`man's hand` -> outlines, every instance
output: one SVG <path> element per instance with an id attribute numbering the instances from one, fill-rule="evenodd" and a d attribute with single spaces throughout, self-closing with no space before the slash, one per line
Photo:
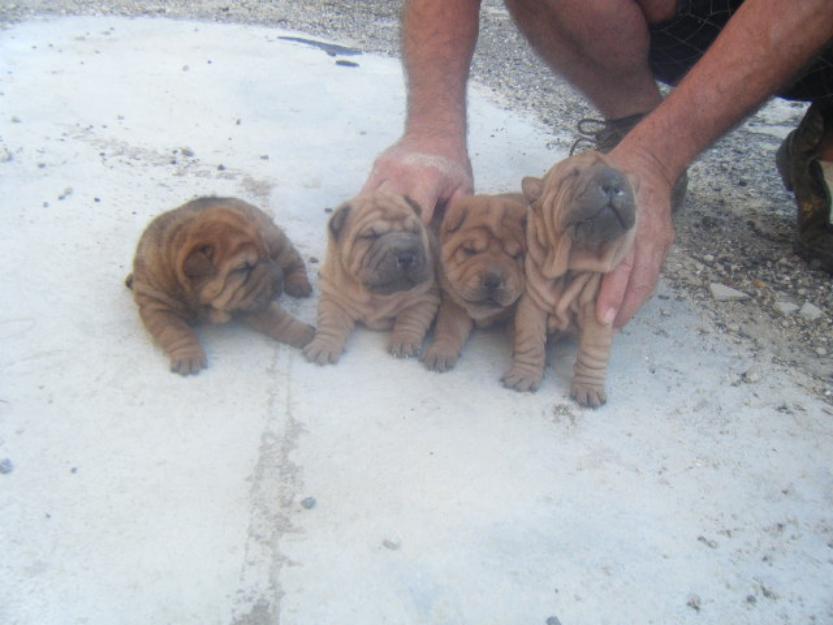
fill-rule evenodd
<path id="1" fill-rule="evenodd" d="M 616 149 L 608 155 L 612 164 L 628 175 L 634 187 L 637 210 L 637 229 L 633 247 L 621 264 L 603 279 L 596 306 L 596 314 L 600 323 L 620 328 L 627 324 L 637 311 L 652 295 L 656 288 L 661 268 L 674 240 L 674 230 L 671 218 L 671 194 L 672 186 L 662 166 L 651 158 L 639 154 L 617 153 Z"/>
<path id="2" fill-rule="evenodd" d="M 403 138 L 383 152 L 376 160 L 371 173 L 361 192 L 381 190 L 408 196 L 422 208 L 422 218 L 425 223 L 430 223 L 437 205 L 447 204 L 459 198 L 473 193 L 473 179 L 471 166 L 465 147 L 454 146 L 442 140 L 433 140 L 406 134 Z"/>

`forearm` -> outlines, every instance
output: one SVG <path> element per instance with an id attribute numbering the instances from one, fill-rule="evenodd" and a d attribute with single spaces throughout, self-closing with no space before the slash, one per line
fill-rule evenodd
<path id="1" fill-rule="evenodd" d="M 746 0 L 708 51 L 660 107 L 633 130 L 620 145 L 619 153 L 636 155 L 653 161 L 651 165 L 660 169 L 671 184 L 698 155 L 790 81 L 833 36 L 833 3 L 829 0 L 805 0 L 787 3 L 770 0 Z"/>
<path id="2" fill-rule="evenodd" d="M 402 44 L 408 91 L 408 110 L 406 124 L 406 133 L 428 134 L 464 142 L 466 130 L 466 85 L 479 27 L 480 0 L 407 0 L 403 12 L 403 25 Z"/>

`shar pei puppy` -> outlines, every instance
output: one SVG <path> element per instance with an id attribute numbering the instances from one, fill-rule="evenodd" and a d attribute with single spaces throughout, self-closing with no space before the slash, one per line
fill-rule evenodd
<path id="1" fill-rule="evenodd" d="M 329 220 L 326 257 L 321 269 L 319 282 L 321 294 L 318 311 L 318 326 L 314 339 L 305 347 L 304 352 L 309 361 L 322 365 L 336 363 L 343 351 L 348 338 L 358 321 L 372 330 L 392 330 L 387 351 L 397 357 L 411 357 L 419 353 L 425 336 L 436 314 L 440 300 L 434 269 L 434 253 L 429 233 L 421 221 L 419 207 L 407 198 L 379 191 L 359 195 L 337 209 Z"/>
<path id="2" fill-rule="evenodd" d="M 428 369 L 442 372 L 451 369 L 459 358 L 463 347 L 473 327 L 484 328 L 511 317 L 516 303 L 524 290 L 525 229 L 527 209 L 526 199 L 520 194 L 470 196 L 456 202 L 448 209 L 439 228 L 440 258 L 438 277 L 442 293 L 442 300 L 434 332 L 434 340 L 423 356 L 423 362 Z"/>
<path id="3" fill-rule="evenodd" d="M 196 374 L 207 365 L 206 355 L 192 326 L 201 322 L 221 324 L 237 318 L 253 328 L 281 342 L 300 348 L 312 339 L 315 328 L 296 319 L 273 300 L 283 291 L 297 297 L 310 296 L 311 288 L 303 260 L 281 229 L 261 210 L 241 200 L 232 198 L 203 197 L 155 217 L 141 237 L 135 255 L 132 274 L 127 279 L 145 327 L 169 356 L 172 371 L 183 375 Z"/>
<path id="4" fill-rule="evenodd" d="M 595 303 L 602 277 L 620 262 L 632 246 L 637 216 L 633 190 L 629 181 L 622 173 L 608 165 L 602 154 L 591 150 L 557 163 L 542 179 L 529 177 L 523 180 L 524 193 L 531 206 L 527 224 L 526 289 L 516 311 L 513 365 L 503 377 L 503 385 L 521 391 L 535 390 L 541 382 L 545 365 L 545 350 L 548 333 L 574 331 L 578 333 L 579 345 L 570 394 L 580 405 L 598 407 L 606 402 L 605 379 L 614 328 L 598 323 L 595 311 Z"/>

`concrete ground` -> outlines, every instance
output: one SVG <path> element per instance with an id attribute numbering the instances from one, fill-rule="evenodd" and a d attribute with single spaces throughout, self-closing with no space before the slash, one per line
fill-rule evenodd
<path id="1" fill-rule="evenodd" d="M 107 17 L 29 21 L 0 32 L 0 399 L 0 623 L 11 625 L 335 625 L 529 625 L 833 623 L 833 413 L 789 371 L 762 361 L 704 328 L 705 319 L 666 285 L 615 342 L 607 407 L 582 411 L 565 396 L 576 345 L 557 345 L 541 391 L 520 396 L 497 383 L 511 352 L 501 333 L 477 333 L 454 372 L 438 375 L 385 354 L 383 335 L 359 330 L 336 368 L 316 368 L 294 351 L 235 326 L 201 330 L 211 366 L 195 378 L 178 378 L 145 333 L 124 282 L 139 235 L 153 216 L 200 194 L 237 195 L 272 212 L 314 268 L 324 249 L 326 211 L 358 191 L 375 155 L 398 136 L 403 112 L 403 84 L 396 61 L 367 55 L 328 56 L 323 49 L 279 38 L 290 33 L 260 27 Z M 545 148 L 564 141 L 528 118 L 501 109 L 476 84 L 472 87 L 471 148 L 481 192 L 514 189 L 522 175 L 542 172 L 561 154 Z M 305 320 L 314 320 L 315 300 L 283 303 Z"/>

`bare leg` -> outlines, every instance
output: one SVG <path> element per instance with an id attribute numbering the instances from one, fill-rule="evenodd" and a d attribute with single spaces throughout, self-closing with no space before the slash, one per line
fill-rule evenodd
<path id="1" fill-rule="evenodd" d="M 428 348 L 422 358 L 426 368 L 439 372 L 444 372 L 453 368 L 459 358 L 462 349 L 473 327 L 473 322 L 466 311 L 444 294 L 442 303 L 438 314 L 433 343 Z"/>
<path id="2" fill-rule="evenodd" d="M 648 62 L 649 42 L 648 25 L 672 17 L 676 6 L 676 0 L 539 0 L 506 0 L 506 4 L 516 23 L 536 51 L 551 68 L 583 93 L 606 118 L 613 119 L 653 110 L 662 100 Z"/>

